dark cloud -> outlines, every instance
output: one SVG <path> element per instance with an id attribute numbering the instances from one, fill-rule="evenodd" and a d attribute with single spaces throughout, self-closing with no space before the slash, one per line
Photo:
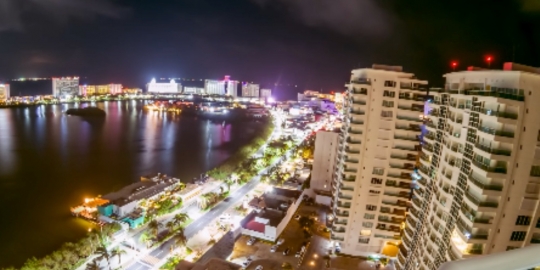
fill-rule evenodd
<path id="1" fill-rule="evenodd" d="M 308 1 L 304 0 L 252 0 L 264 7 L 270 6 L 277 7 L 286 7 L 293 17 L 297 17 L 303 22 L 308 25 L 325 27 L 343 34 L 354 36 L 358 35 L 381 36 L 387 36 L 391 34 L 393 17 L 374 0 L 312 0 Z"/>
<path id="2" fill-rule="evenodd" d="M 90 19 L 99 16 L 114 18 L 119 18 L 128 13 L 130 9 L 119 6 L 108 0 L 0 0 L 0 31 L 19 31 L 24 29 L 25 18 L 30 18 L 37 14 L 49 17 L 59 22 L 64 22 L 70 19 Z"/>

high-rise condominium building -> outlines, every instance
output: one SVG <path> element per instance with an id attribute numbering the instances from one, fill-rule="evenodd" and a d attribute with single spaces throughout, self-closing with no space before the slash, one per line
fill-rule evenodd
<path id="1" fill-rule="evenodd" d="M 313 170 L 311 174 L 311 179 L 310 186 L 313 190 L 318 191 L 330 192 L 332 188 L 332 184 L 336 163 L 336 157 L 339 144 L 339 134 L 331 131 L 318 131 L 316 134 L 313 166 Z"/>
<path id="2" fill-rule="evenodd" d="M 444 262 L 462 259 L 519 248 L 535 243 L 540 243 L 540 212 L 539 208 L 540 172 L 540 76 L 540 70 L 507 62 L 502 70 L 482 70 L 471 68 L 467 71 L 445 74 L 446 82 L 444 89 L 429 92 L 434 97 L 426 104 L 426 123 L 418 175 L 418 188 L 413 191 L 412 207 L 407 218 L 396 268 L 414 270 L 437 269 Z"/>
<path id="3" fill-rule="evenodd" d="M 345 117 L 340 140 L 340 147 L 338 155 L 338 163 L 333 184 L 334 196 L 334 212 L 335 216 L 331 238 L 336 250 L 346 254 L 365 256 L 381 253 L 395 256 L 401 238 L 400 233 L 405 217 L 411 192 L 412 180 L 411 174 L 415 166 L 420 148 L 420 138 L 425 97 L 427 90 L 427 82 L 415 78 L 413 74 L 403 72 L 401 67 L 375 65 L 371 68 L 353 70 L 347 92 L 344 97 Z"/>

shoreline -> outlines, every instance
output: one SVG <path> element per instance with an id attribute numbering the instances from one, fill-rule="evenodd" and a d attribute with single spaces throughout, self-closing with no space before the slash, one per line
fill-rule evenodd
<path id="1" fill-rule="evenodd" d="M 266 141 L 271 134 L 274 127 L 273 122 L 271 118 L 268 118 L 265 122 L 264 126 L 257 133 L 247 144 L 243 146 L 224 161 L 220 164 L 211 169 L 206 171 L 201 174 L 209 174 L 213 170 L 226 166 L 230 166 L 234 164 L 238 166 L 241 162 L 243 156 L 245 159 L 246 149 L 260 148 L 260 140 Z M 87 234 L 79 239 L 75 240 L 71 242 L 65 242 L 59 247 L 53 250 L 44 256 L 43 256 L 38 259 L 34 256 L 27 258 L 23 265 L 33 261 L 38 261 L 46 257 L 49 257 L 53 254 L 62 251 L 64 246 L 71 244 L 77 244 L 86 240 L 90 236 Z M 80 220 L 90 223 L 94 226 L 95 225 L 95 221 L 84 219 Z M 193 182 L 193 179 L 187 179 L 182 183 L 188 183 Z M 18 268 L 5 268 L 8 269 L 20 269 Z"/>

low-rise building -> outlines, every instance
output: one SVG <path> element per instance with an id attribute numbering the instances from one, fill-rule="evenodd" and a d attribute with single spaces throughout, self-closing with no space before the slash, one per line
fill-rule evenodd
<path id="1" fill-rule="evenodd" d="M 180 198 L 184 205 L 187 205 L 192 203 L 195 202 L 197 197 L 201 195 L 203 191 L 203 187 L 202 185 L 194 184 L 187 184 L 185 188 L 180 191 L 177 195 Z"/>
<path id="2" fill-rule="evenodd" d="M 283 231 L 290 220 L 298 208 L 301 202 L 300 198 L 301 192 L 296 190 L 291 190 L 278 188 L 274 188 L 270 191 L 268 191 L 261 196 L 250 201 L 249 206 L 254 210 L 241 221 L 242 234 L 251 236 L 269 241 L 276 241 L 279 236 Z"/>

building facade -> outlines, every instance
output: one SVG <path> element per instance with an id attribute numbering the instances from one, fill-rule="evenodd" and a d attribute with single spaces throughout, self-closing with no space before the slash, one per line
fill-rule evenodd
<path id="1" fill-rule="evenodd" d="M 122 94 L 123 92 L 123 88 L 121 84 L 110 84 L 106 85 L 80 85 L 79 88 L 79 94 L 82 95 L 88 96 L 97 95 L 118 94 Z"/>
<path id="2" fill-rule="evenodd" d="M 9 99 L 10 95 L 10 85 L 8 84 L 0 84 L 0 102 L 4 103 L 5 102 Z"/>
<path id="3" fill-rule="evenodd" d="M 333 184 L 334 200 L 333 204 L 335 217 L 331 238 L 337 251 L 356 256 L 367 256 L 380 254 L 387 250 L 396 249 L 399 244 L 402 223 L 404 222 L 412 185 L 411 174 L 415 167 L 417 156 L 420 150 L 419 136 L 421 132 L 423 106 L 427 91 L 427 82 L 416 79 L 413 74 L 403 72 L 401 67 L 375 65 L 371 68 L 353 70 L 345 99 L 345 112 L 336 167 Z"/>
<path id="4" fill-rule="evenodd" d="M 447 73 L 445 88 L 429 92 L 433 97 L 426 105 L 426 121 L 417 179 L 418 187 L 413 191 L 412 207 L 406 221 L 403 240 L 396 265 L 398 269 L 437 269 L 445 262 L 476 257 L 480 255 L 512 250 L 540 242 L 540 216 L 539 205 L 540 194 L 540 122 L 538 118 L 540 110 L 540 75 L 537 69 L 506 62 L 503 70 L 479 70 L 471 68 L 467 71 Z"/>
<path id="5" fill-rule="evenodd" d="M 259 84 L 248 83 L 246 82 L 242 84 L 242 97 L 246 97 L 259 98 L 260 86 Z"/>
<path id="6" fill-rule="evenodd" d="M 150 83 L 147 84 L 147 92 L 151 94 L 177 94 L 181 93 L 182 89 L 182 84 L 178 83 L 173 79 L 168 82 L 158 82 L 157 83 L 155 79 L 152 79 Z"/>
<path id="7" fill-rule="evenodd" d="M 272 96 L 272 90 L 270 89 L 261 89 L 260 92 L 260 96 L 261 100 L 266 100 Z"/>
<path id="8" fill-rule="evenodd" d="M 201 95 L 199 94 L 204 94 L 205 90 L 205 88 L 195 87 L 191 87 L 185 86 L 183 90 L 183 93 L 186 94 L 196 94 Z"/>
<path id="9" fill-rule="evenodd" d="M 230 76 L 225 76 L 225 80 L 205 80 L 205 94 L 212 95 L 228 95 L 233 97 L 237 97 L 237 91 L 239 83 L 238 81 L 230 80 Z"/>
<path id="10" fill-rule="evenodd" d="M 58 97 L 61 96 L 74 96 L 79 94 L 79 78 L 77 77 L 62 77 L 60 78 L 52 78 L 53 95 Z"/>
<path id="11" fill-rule="evenodd" d="M 313 167 L 311 178 L 310 187 L 315 190 L 324 191 L 331 191 L 333 177 L 336 165 L 336 157 L 339 144 L 339 134 L 335 132 L 323 131 L 318 131 L 316 134 Z"/>

